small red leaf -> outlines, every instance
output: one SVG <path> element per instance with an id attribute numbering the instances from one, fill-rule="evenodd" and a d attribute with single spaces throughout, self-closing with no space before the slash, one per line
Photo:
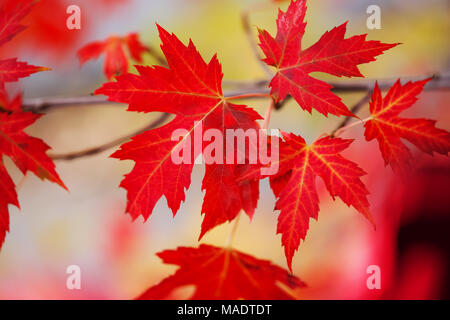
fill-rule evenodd
<path id="1" fill-rule="evenodd" d="M 450 133 L 445 130 L 436 128 L 435 125 L 436 121 L 424 119 L 412 119 L 400 118 L 398 115 L 403 111 L 409 108 L 417 101 L 417 97 L 422 91 L 425 85 L 430 79 L 425 80 L 414 82 L 409 82 L 402 86 L 399 79 L 392 87 L 383 99 L 383 97 L 377 83 L 375 87 L 370 105 L 371 119 L 365 125 L 366 130 L 365 135 L 367 141 L 377 139 L 383 157 L 386 165 L 390 164 L 394 171 L 401 172 L 411 164 L 411 153 L 401 140 L 404 139 L 415 145 L 421 150 L 429 154 L 436 152 L 444 155 L 448 155 L 450 148 Z"/>
<path id="2" fill-rule="evenodd" d="M 127 47 L 131 57 L 138 62 L 142 62 L 142 57 L 143 53 L 148 51 L 148 48 L 141 43 L 136 33 L 132 33 L 124 37 L 111 36 L 104 41 L 98 41 L 90 43 L 85 46 L 78 51 L 78 57 L 81 64 L 82 64 L 91 59 L 96 59 L 103 53 L 105 53 L 104 73 L 109 80 L 115 76 L 127 73 L 129 67 L 127 55 L 125 52 L 124 48 Z"/>

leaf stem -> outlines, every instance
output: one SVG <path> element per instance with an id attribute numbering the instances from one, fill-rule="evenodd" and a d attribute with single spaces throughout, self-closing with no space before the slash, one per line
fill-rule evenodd
<path id="1" fill-rule="evenodd" d="M 167 63 L 165 57 L 164 57 L 159 53 L 158 53 L 156 49 L 148 45 L 147 46 L 147 53 L 155 59 L 159 64 L 163 66 L 167 66 Z"/>
<path id="2" fill-rule="evenodd" d="M 26 179 L 27 179 L 27 173 L 25 173 L 20 179 L 16 186 L 16 192 L 17 192 L 22 188 L 24 184 Z"/>
<path id="3" fill-rule="evenodd" d="M 231 248 L 233 240 L 234 240 L 236 234 L 240 219 L 241 215 L 241 212 L 239 212 L 239 213 L 235 219 L 234 223 L 226 241 L 226 246 L 227 248 Z"/>
<path id="4" fill-rule="evenodd" d="M 226 247 L 230 249 L 238 227 L 239 223 L 242 212 L 239 212 L 234 222 L 234 224 L 231 230 L 226 242 Z M 268 128 L 271 116 L 271 113 L 274 108 L 275 104 L 273 100 L 271 100 L 271 102 L 267 110 L 266 111 L 263 122 L 262 128 L 267 130 Z"/>
<path id="5" fill-rule="evenodd" d="M 245 99 L 258 98 L 260 97 L 267 98 L 271 97 L 269 93 L 246 93 L 248 94 L 243 94 L 226 97 L 226 100 L 232 100 Z"/>
<path id="6" fill-rule="evenodd" d="M 273 73 L 266 63 L 262 61 L 262 57 L 261 57 L 258 45 L 251 29 L 250 22 L 250 13 L 257 11 L 261 11 L 269 8 L 269 2 L 262 2 L 251 5 L 242 11 L 241 18 L 241 23 L 245 33 L 248 42 L 256 59 L 260 65 L 262 69 L 268 78 L 273 77 Z"/>
<path id="7" fill-rule="evenodd" d="M 362 125 L 366 123 L 368 121 L 372 119 L 372 117 L 368 117 L 364 119 L 363 119 L 345 126 L 340 128 L 333 133 L 332 136 L 336 137 L 340 135 L 340 134 L 346 130 L 347 130 L 353 127 L 358 125 Z"/>
<path id="8" fill-rule="evenodd" d="M 49 155 L 51 159 L 56 160 L 64 160 L 68 161 L 73 160 L 84 157 L 95 155 L 105 151 L 123 143 L 127 141 L 133 137 L 148 130 L 153 129 L 161 125 L 171 116 L 167 113 L 162 113 L 158 118 L 154 120 L 146 126 L 126 136 L 122 137 L 116 139 L 98 146 L 86 149 L 79 151 L 71 152 L 63 154 L 55 154 Z"/>
<path id="9" fill-rule="evenodd" d="M 268 129 L 271 116 L 272 110 L 274 109 L 275 105 L 274 101 L 272 99 L 271 102 L 267 110 L 266 111 L 263 122 L 262 127 L 262 129 Z"/>
<path id="10" fill-rule="evenodd" d="M 87 96 L 63 97 L 41 97 L 28 99 L 24 99 L 23 108 L 24 111 L 39 113 L 50 111 L 64 107 L 80 105 L 100 105 L 104 104 L 122 106 L 123 104 L 107 100 L 106 97 L 100 96 L 89 95 Z M 244 89 L 239 92 L 224 92 L 224 97 L 233 97 L 250 94 L 253 96 L 245 98 L 257 98 L 266 97 L 270 94 L 267 88 L 269 81 L 263 80 L 257 80 L 252 82 L 231 81 L 227 81 L 227 85 L 235 85 Z M 330 83 L 333 87 L 331 90 L 336 93 L 341 92 L 367 92 L 373 88 L 375 80 L 366 79 L 358 81 L 342 81 L 334 83 Z M 428 83 L 424 90 L 426 91 L 437 90 L 450 90 L 450 75 L 440 75 L 432 77 L 434 78 Z M 392 86 L 396 82 L 391 79 L 378 80 L 379 87 L 383 90 Z M 408 77 L 402 79 L 404 80 L 416 81 L 430 76 L 428 75 L 423 75 L 422 76 Z M 284 101 L 289 100 L 288 96 Z M 254 94 L 256 91 L 257 95 Z"/>

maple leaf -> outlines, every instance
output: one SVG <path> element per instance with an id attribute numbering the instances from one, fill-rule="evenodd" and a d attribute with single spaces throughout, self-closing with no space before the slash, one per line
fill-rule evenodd
<path id="1" fill-rule="evenodd" d="M 134 219 L 141 215 L 146 219 L 150 216 L 157 201 L 164 195 L 174 216 L 185 199 L 185 190 L 189 188 L 193 161 L 206 148 L 205 143 L 197 149 L 193 147 L 196 132 L 199 128 L 219 130 L 225 138 L 225 129 L 260 129 L 256 121 L 262 118 L 255 112 L 246 106 L 233 104 L 223 96 L 221 85 L 223 75 L 216 55 L 207 63 L 202 59 L 191 40 L 186 47 L 177 37 L 158 26 L 159 33 L 162 43 L 161 47 L 168 63 L 168 68 L 159 66 L 136 66 L 139 75 L 127 74 L 116 77 L 117 81 L 105 84 L 94 93 L 107 95 L 109 100 L 129 104 L 129 111 L 148 112 L 167 112 L 175 115 L 174 120 L 159 128 L 148 131 L 133 138 L 111 156 L 115 158 L 135 161 L 135 166 L 120 185 L 127 190 L 127 210 Z M 200 237 L 213 227 L 224 222 L 233 220 L 243 208 L 250 217 L 256 205 L 256 201 L 246 199 L 244 195 L 259 193 L 255 183 L 244 182 L 240 184 L 236 184 L 237 166 L 217 163 L 207 164 L 202 189 L 206 191 L 202 211 L 205 216 Z M 185 149 L 190 151 L 188 163 L 176 164 L 172 161 L 172 155 Z M 173 141 L 171 137 L 173 132 L 181 129 L 185 130 L 178 141 Z"/>
<path id="2" fill-rule="evenodd" d="M 175 250 L 167 250 L 157 254 L 165 263 L 180 266 L 175 274 L 165 279 L 142 294 L 138 299 L 166 299 L 174 289 L 188 285 L 195 285 L 195 291 L 191 299 L 235 300 L 240 299 L 281 299 L 285 300 L 295 298 L 280 286 L 281 284 L 290 289 L 296 289 L 306 286 L 303 282 L 283 269 L 270 263 L 269 261 L 257 259 L 251 256 L 229 248 L 223 248 L 207 245 L 200 245 L 200 248 L 180 247 Z"/>
<path id="3" fill-rule="evenodd" d="M 430 79 L 414 82 L 408 82 L 402 86 L 399 78 L 396 83 L 392 86 L 383 99 L 378 83 L 375 86 L 370 106 L 371 119 L 365 123 L 365 136 L 367 141 L 377 139 L 383 157 L 386 165 L 391 165 L 392 169 L 397 172 L 404 172 L 404 169 L 409 167 L 411 163 L 411 153 L 400 139 L 405 139 L 416 146 L 425 153 L 432 154 L 436 152 L 444 155 L 448 155 L 450 148 L 450 133 L 445 130 L 434 127 L 437 121 L 424 119 L 413 119 L 401 118 L 397 115 L 409 108 L 417 101 L 417 97 L 422 91 L 425 85 Z"/>
<path id="4" fill-rule="evenodd" d="M 56 172 L 53 161 L 46 155 L 46 151 L 50 148 L 41 140 L 27 135 L 23 130 L 42 116 L 28 112 L 16 112 L 12 113 L 2 112 L 0 115 L 0 157 L 5 155 L 11 158 L 24 175 L 30 170 L 42 179 L 47 179 L 56 183 L 65 188 L 66 188 Z"/>
<path id="5" fill-rule="evenodd" d="M 366 35 L 358 35 L 345 39 L 346 23 L 334 28 L 326 33 L 313 45 L 302 51 L 301 41 L 305 32 L 306 22 L 304 22 L 306 10 L 306 0 L 292 1 L 286 12 L 280 10 L 277 22 L 277 34 L 274 39 L 266 30 L 259 30 L 260 46 L 266 57 L 264 60 L 267 64 L 276 68 L 276 74 L 270 83 L 271 93 L 276 102 L 283 101 L 288 94 L 295 99 L 302 109 L 311 112 L 312 108 L 327 116 L 328 114 L 349 116 L 353 115 L 343 103 L 339 97 L 329 90 L 333 87 L 325 82 L 312 77 L 308 74 L 315 72 L 321 72 L 340 77 L 363 77 L 359 70 L 358 65 L 374 61 L 375 57 L 398 44 L 385 44 L 378 41 L 365 41 Z"/>
<path id="6" fill-rule="evenodd" d="M 66 189 L 64 184 L 56 173 L 54 164 L 45 152 L 50 148 L 41 140 L 27 135 L 23 130 L 35 122 L 41 116 L 32 113 L 22 112 L 21 106 L 22 98 L 20 94 L 10 101 L 4 87 L 6 82 L 13 82 L 39 71 L 50 70 L 46 68 L 33 66 L 19 61 L 15 58 L 0 60 L 0 190 L 0 247 L 2 246 L 6 233 L 9 229 L 9 219 L 8 204 L 19 206 L 14 184 L 12 180 L 7 173 L 3 163 L 3 156 L 9 156 L 24 175 L 30 170 L 42 179 L 47 179 L 57 183 Z M 25 28 L 19 23 L 29 12 L 34 2 L 22 3 L 18 4 L 3 4 L 0 10 L 0 46 L 10 39 Z"/>
<path id="7" fill-rule="evenodd" d="M 9 218 L 8 205 L 10 204 L 20 207 L 18 202 L 14 184 L 12 180 L 8 174 L 3 164 L 2 158 L 0 156 L 0 248 L 2 247 L 6 234 L 9 230 Z"/>
<path id="8" fill-rule="evenodd" d="M 15 58 L 0 60 L 0 83 L 10 82 L 14 82 L 19 80 L 20 78 L 24 78 L 29 76 L 34 73 L 42 71 L 46 71 L 50 70 L 49 68 L 30 65 L 25 62 L 17 61 L 18 60 Z"/>
<path id="9" fill-rule="evenodd" d="M 9 231 L 9 216 L 8 205 L 11 204 L 19 207 L 15 186 L 12 180 L 9 176 L 3 164 L 3 156 L 9 156 L 24 175 L 30 170 L 42 179 L 47 179 L 54 182 L 67 189 L 56 172 L 54 164 L 50 158 L 45 154 L 49 147 L 42 140 L 32 137 L 23 132 L 24 129 L 34 123 L 40 116 L 32 113 L 21 111 L 21 104 L 22 98 L 20 94 L 16 96 L 13 100 L 9 100 L 4 88 L 0 88 L 0 249 L 3 244 L 6 232 Z"/>
<path id="10" fill-rule="evenodd" d="M 88 44 L 79 50 L 77 54 L 81 64 L 82 64 L 91 59 L 96 59 L 103 53 L 105 53 L 104 73 L 110 81 L 115 75 L 124 74 L 128 72 L 129 65 L 127 56 L 123 47 L 127 47 L 128 50 L 131 57 L 138 62 L 142 62 L 142 54 L 148 51 L 148 48 L 141 43 L 136 33 L 132 33 L 124 37 L 112 36 L 104 41 L 97 41 Z"/>
<path id="11" fill-rule="evenodd" d="M 292 259 L 295 252 L 298 248 L 301 240 L 305 239 L 309 226 L 310 217 L 317 220 L 319 209 L 319 200 L 316 188 L 316 177 L 321 176 L 332 198 L 340 197 L 347 206 L 352 206 L 373 224 L 373 220 L 370 212 L 367 198 L 368 192 L 360 177 L 366 173 L 355 163 L 343 157 L 340 153 L 354 141 L 337 138 L 325 137 L 318 140 L 311 145 L 307 145 L 302 137 L 293 134 L 283 133 L 284 141 L 280 141 L 279 154 L 279 170 L 277 174 L 270 177 L 270 185 L 275 195 L 278 199 L 274 208 L 280 211 L 278 219 L 277 233 L 281 234 L 289 269 L 292 271 Z M 247 172 L 244 178 L 255 178 L 260 170 L 257 166 Z"/>

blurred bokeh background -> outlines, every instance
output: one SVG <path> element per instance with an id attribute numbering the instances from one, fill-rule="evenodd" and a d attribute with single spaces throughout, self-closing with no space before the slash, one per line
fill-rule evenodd
<path id="1" fill-rule="evenodd" d="M 175 267 L 163 265 L 154 253 L 179 246 L 196 246 L 202 218 L 200 212 L 203 197 L 201 186 L 204 168 L 198 165 L 194 167 L 191 186 L 185 200 L 175 219 L 162 198 L 147 223 L 141 217 L 134 222 L 125 214 L 126 192 L 118 187 L 123 175 L 131 170 L 133 163 L 107 158 L 115 150 L 109 150 L 100 154 L 71 161 L 57 161 L 57 170 L 70 191 L 66 192 L 54 184 L 43 182 L 30 174 L 23 180 L 19 171 L 5 158 L 7 168 L 20 188 L 18 192 L 21 210 L 10 206 L 11 226 L 0 254 L 0 299 L 131 299 L 175 271 Z M 352 208 L 330 198 L 322 182 L 318 181 L 320 201 L 319 221 L 311 221 L 311 228 L 293 261 L 294 273 L 310 286 L 296 293 L 300 299 L 333 298 L 449 298 L 450 164 L 447 157 L 416 154 L 416 169 L 406 182 L 395 177 L 390 168 L 385 168 L 376 143 L 364 141 L 362 126 L 344 132 L 343 137 L 358 139 L 344 155 L 360 164 L 369 174 L 363 178 L 371 193 L 369 198 L 377 230 Z M 80 68 L 75 52 L 86 43 L 107 38 L 111 34 L 125 35 L 130 32 L 138 32 L 143 42 L 158 49 L 159 43 L 155 26 L 157 22 L 186 42 L 191 38 L 206 61 L 217 52 L 227 80 L 262 80 L 265 76 L 252 52 L 241 24 L 241 12 L 250 6 L 267 1 L 267 8 L 250 14 L 251 25 L 256 37 L 256 26 L 274 32 L 278 5 L 285 9 L 287 2 L 274 3 L 268 0 L 41 0 L 25 22 L 30 27 L 2 49 L 0 55 L 16 56 L 33 64 L 52 68 L 51 72 L 40 73 L 24 80 L 11 91 L 23 91 L 26 98 L 88 95 L 106 81 L 103 74 L 103 57 Z M 386 79 L 447 73 L 450 67 L 449 18 L 450 8 L 448 0 L 381 1 L 371 0 L 316 0 L 308 2 L 307 25 L 304 47 L 311 45 L 326 31 L 349 20 L 348 35 L 367 33 L 369 39 L 404 43 L 379 57 L 378 61 L 360 67 L 368 79 Z M 92 147 L 128 134 L 143 126 L 157 116 L 125 112 L 125 106 L 102 104 L 54 109 L 27 131 L 43 140 L 58 154 Z M 238 249 L 286 268 L 284 253 L 276 229 L 277 213 L 273 212 L 275 200 L 266 179 L 261 184 L 261 196 L 253 221 L 242 218 L 233 244 Z M 333 116 L 326 118 L 316 112 L 309 114 L 290 101 L 281 111 L 273 114 L 270 127 L 301 134 L 309 143 L 341 121 Z M 427 91 L 422 94 L 420 101 L 403 115 L 438 119 L 437 127 L 450 130 L 449 91 Z M 71 4 L 80 5 L 82 12 L 82 29 L 70 31 L 66 29 L 66 7 Z M 82 272 L 82 290 L 66 290 L 66 267 L 79 264 Z M 372 4 L 380 5 L 382 12 L 382 30 L 368 30 L 366 8 Z M 223 246 L 232 225 L 225 224 L 208 233 L 201 242 Z M 379 265 L 381 269 L 381 290 L 369 290 L 366 285 L 368 265 Z M 245 102 L 263 115 L 270 101 L 254 100 Z M 340 95 L 349 107 L 361 98 L 361 93 Z M 145 56 L 145 64 L 157 63 L 151 56 Z M 368 112 L 367 106 L 362 113 L 362 119 Z"/>

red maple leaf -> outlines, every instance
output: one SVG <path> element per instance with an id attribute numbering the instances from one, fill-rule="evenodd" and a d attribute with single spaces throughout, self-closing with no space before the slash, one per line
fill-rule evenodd
<path id="1" fill-rule="evenodd" d="M 20 94 L 10 100 L 5 89 L 5 82 L 12 82 L 38 71 L 47 70 L 46 68 L 32 66 L 14 59 L 0 60 L 0 192 L 0 247 L 2 246 L 6 233 L 9 229 L 9 219 L 8 204 L 19 206 L 14 184 L 3 165 L 3 156 L 9 156 L 24 175 L 30 170 L 42 179 L 53 181 L 66 188 L 56 172 L 54 162 L 45 154 L 49 147 L 41 140 L 27 135 L 23 130 L 35 122 L 41 115 L 34 114 L 29 112 L 22 112 L 21 105 L 22 99 Z M 28 3 L 23 5 L 5 5 L 0 8 L 0 45 L 10 40 L 13 36 L 25 28 L 19 22 L 29 11 L 33 4 Z"/>
<path id="2" fill-rule="evenodd" d="M 291 290 L 306 286 L 303 282 L 283 269 L 272 264 L 268 261 L 258 259 L 233 249 L 216 247 L 208 245 L 202 245 L 198 248 L 181 247 L 175 250 L 168 250 L 157 254 L 165 263 L 180 266 L 175 274 L 165 279 L 142 294 L 138 299 L 165 299 L 169 298 L 174 289 L 188 285 L 195 285 L 195 291 L 191 299 L 212 299 L 216 300 L 253 299 L 280 299 L 285 300 L 294 298 L 288 291 L 283 289 L 281 284 Z"/>
<path id="3" fill-rule="evenodd" d="M 131 142 L 125 143 L 112 157 L 124 160 L 132 160 L 136 162 L 133 170 L 125 178 L 120 185 L 128 191 L 127 211 L 136 219 L 141 214 L 146 220 L 150 215 L 157 201 L 164 195 L 170 208 L 175 215 L 185 197 L 185 189 L 189 188 L 193 161 L 206 147 L 204 143 L 198 148 L 194 148 L 195 132 L 202 126 L 204 130 L 213 129 L 219 130 L 224 136 L 225 129 L 260 129 L 255 120 L 262 119 L 256 112 L 246 106 L 233 104 L 223 96 L 221 85 L 223 75 L 216 55 L 208 64 L 204 61 L 191 41 L 187 47 L 177 37 L 158 26 L 163 51 L 168 63 L 168 68 L 157 66 L 152 67 L 136 66 L 139 75 L 127 74 L 117 77 L 115 82 L 105 84 L 95 93 L 107 95 L 109 100 L 129 104 L 129 111 L 146 112 L 166 112 L 176 115 L 171 122 L 159 128 L 148 131 L 133 138 Z M 202 188 L 206 191 L 202 211 L 205 216 L 200 237 L 213 227 L 224 222 L 233 220 L 243 208 L 250 217 L 256 205 L 258 185 L 245 182 L 238 184 L 235 177 L 239 175 L 239 165 L 216 163 L 207 164 Z M 189 155 L 183 153 L 183 157 L 189 158 L 189 163 L 175 164 L 170 157 L 175 153 L 180 153 L 181 149 L 189 151 Z M 174 130 L 185 129 L 179 141 L 172 141 L 171 136 Z M 253 200 L 246 197 L 249 193 L 253 194 Z M 203 156 L 207 158 L 204 151 Z"/>
<path id="4" fill-rule="evenodd" d="M 291 134 L 283 133 L 284 141 L 280 141 L 279 152 L 279 170 L 277 174 L 270 177 L 270 185 L 277 199 L 275 209 L 280 211 L 278 219 L 277 233 L 281 234 L 289 269 L 292 270 L 292 259 L 295 252 L 298 248 L 301 240 L 305 239 L 309 226 L 310 218 L 318 219 L 319 200 L 316 188 L 316 177 L 321 176 L 332 198 L 340 197 L 348 206 L 352 206 L 373 223 L 369 208 L 367 197 L 369 193 L 360 178 L 366 173 L 355 163 L 343 157 L 340 153 L 354 141 L 337 138 L 325 137 L 318 140 L 311 145 L 307 145 L 302 137 Z M 260 174 L 260 166 L 256 165 L 249 169 L 242 178 L 246 179 L 263 178 Z"/>
<path id="5" fill-rule="evenodd" d="M 33 172 L 37 176 L 42 179 L 47 179 L 58 184 L 63 188 L 67 189 L 56 172 L 54 162 L 46 155 L 46 151 L 50 148 L 41 140 L 27 135 L 23 130 L 35 122 L 41 115 L 25 112 L 17 111 L 17 104 L 20 98 L 17 98 L 12 101 L 0 106 L 0 188 L 2 192 L 0 192 L 0 247 L 4 240 L 5 232 L 9 230 L 9 220 L 8 205 L 12 204 L 19 207 L 14 184 L 4 168 L 2 157 L 7 156 L 12 159 L 16 166 L 25 174 L 29 171 Z M 1 111 L 2 109 L 7 111 Z"/>
<path id="6" fill-rule="evenodd" d="M 448 155 L 450 148 L 450 133 L 442 129 L 435 128 L 436 121 L 424 119 L 414 119 L 400 118 L 398 115 L 403 111 L 409 108 L 417 101 L 417 97 L 422 91 L 425 85 L 430 79 L 414 82 L 409 82 L 402 86 L 399 79 L 390 89 L 383 99 L 381 91 L 376 83 L 370 105 L 371 118 L 365 125 L 365 136 L 367 141 L 377 139 L 383 157 L 386 165 L 390 164 L 394 171 L 401 172 L 411 164 L 411 153 L 401 140 L 404 139 L 415 145 L 421 150 L 429 154 L 436 152 L 444 155 Z"/>
<path id="7" fill-rule="evenodd" d="M 131 57 L 138 62 L 142 62 L 142 57 L 143 53 L 148 51 L 148 48 L 143 45 L 139 40 L 137 33 L 132 33 L 124 37 L 111 36 L 104 41 L 98 41 L 90 43 L 85 46 L 78 51 L 78 57 L 81 64 L 82 64 L 91 59 L 96 59 L 103 53 L 105 53 L 104 73 L 109 80 L 115 77 L 113 76 L 127 73 L 129 67 L 127 54 L 125 52 L 124 47 L 128 47 L 127 48 Z"/>
<path id="8" fill-rule="evenodd" d="M 306 0 L 292 1 L 285 13 L 280 10 L 277 22 L 277 34 L 275 39 L 266 30 L 259 30 L 260 46 L 266 56 L 264 60 L 267 64 L 276 68 L 276 73 L 270 84 L 271 88 L 271 93 L 276 102 L 280 102 L 290 95 L 295 99 L 302 109 L 311 112 L 312 108 L 325 115 L 329 114 L 351 116 L 352 114 L 337 95 L 330 91 L 332 86 L 323 81 L 313 78 L 309 74 L 313 72 L 322 72 L 341 77 L 363 77 L 359 70 L 358 65 L 374 61 L 375 57 L 398 44 L 385 44 L 378 41 L 365 41 L 366 35 L 359 35 L 345 39 L 346 23 L 327 32 L 313 45 L 304 51 L 300 45 L 305 31 L 306 23 L 304 19 L 306 11 Z"/>
<path id="9" fill-rule="evenodd" d="M 8 205 L 11 204 L 20 207 L 18 202 L 14 184 L 12 180 L 8 174 L 4 166 L 1 157 L 0 159 L 0 248 L 2 247 L 6 234 L 9 230 L 9 216 Z"/>

